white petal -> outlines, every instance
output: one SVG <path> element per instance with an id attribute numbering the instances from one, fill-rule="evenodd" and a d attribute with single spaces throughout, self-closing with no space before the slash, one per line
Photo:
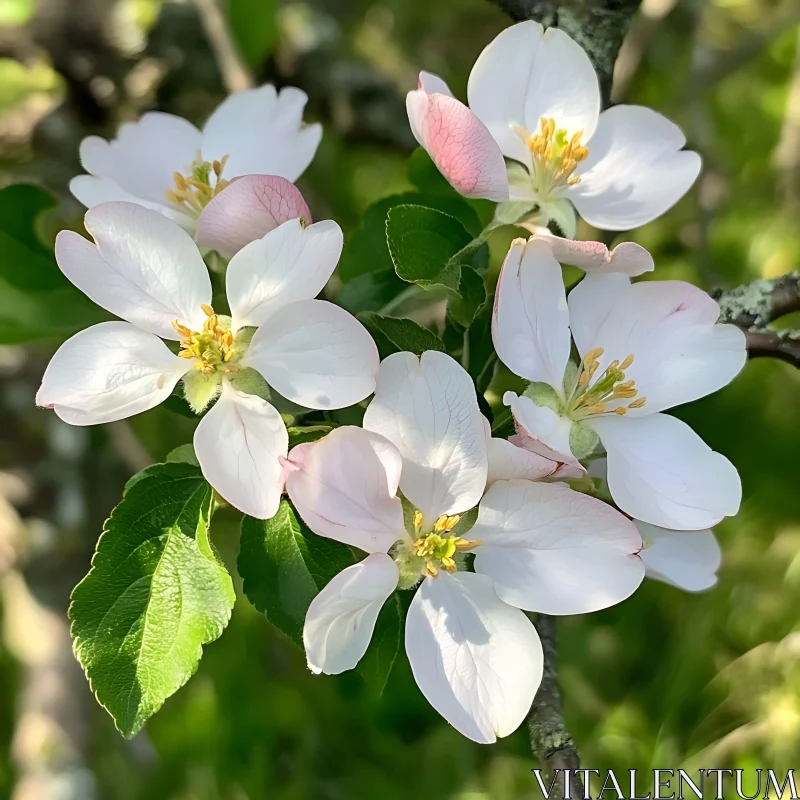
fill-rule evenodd
<path id="1" fill-rule="evenodd" d="M 208 160 L 221 159 L 228 154 L 224 175 L 228 178 L 249 174 L 277 175 L 293 182 L 299 178 L 313 158 L 322 135 L 321 125 L 304 125 L 302 121 L 303 110 L 307 101 L 307 94 L 293 87 L 286 87 L 277 94 L 272 84 L 230 95 L 216 110 L 205 125 L 203 132 L 203 157 Z"/>
<path id="2" fill-rule="evenodd" d="M 307 408 L 322 409 L 339 409 L 358 403 L 374 391 L 379 359 L 375 343 L 361 323 L 339 306 L 320 300 L 303 300 L 280 308 L 257 330 L 243 362 L 257 370 L 281 395 Z"/>
<path id="3" fill-rule="evenodd" d="M 323 439 L 294 447 L 289 456 L 290 468 L 286 483 L 288 493 L 298 512 L 310 529 L 319 535 L 334 539 L 370 552 L 386 552 L 396 541 L 406 538 L 401 500 L 396 496 L 403 461 L 396 448 L 382 436 L 353 426 L 345 426 L 334 430 Z"/>
<path id="4" fill-rule="evenodd" d="M 648 398 L 645 407 L 628 411 L 635 416 L 656 412 L 703 397 L 727 385 L 745 365 L 747 355 L 744 333 L 736 326 L 715 324 L 719 314 L 718 304 L 707 294 L 693 285 L 680 281 L 648 281 L 629 286 L 619 293 L 604 319 L 590 337 L 579 328 L 573 331 L 581 355 L 590 347 L 601 346 L 605 351 L 598 370 L 598 376 L 611 359 L 623 360 L 630 353 L 636 357 L 625 378 L 635 380 L 639 396 Z M 604 296 L 603 290 L 596 291 L 599 283 L 608 283 L 611 276 L 598 276 L 589 282 L 591 287 L 578 286 L 570 296 L 571 317 L 584 327 L 597 312 L 586 310 L 596 296 L 599 304 Z"/>
<path id="5" fill-rule="evenodd" d="M 305 224 L 311 224 L 310 212 L 299 190 L 290 182 L 276 175 L 245 175 L 235 180 L 221 192 L 214 197 L 197 218 L 196 242 L 201 246 L 210 248 L 230 259 L 246 245 L 259 239 L 289 220 L 303 219 Z"/>
<path id="6" fill-rule="evenodd" d="M 598 79 L 587 53 L 561 29 L 551 27 L 544 32 L 529 79 L 527 90 L 525 110 L 526 128 L 533 134 L 539 127 L 541 118 L 554 119 L 557 129 L 566 129 L 568 138 L 582 130 L 581 141 L 585 144 L 592 136 L 597 126 L 601 107 L 601 99 Z"/>
<path id="7" fill-rule="evenodd" d="M 177 225 L 155 211 L 131 203 L 115 202 L 103 204 L 87 211 L 84 223 L 96 242 L 96 246 L 72 231 L 61 231 L 56 240 L 55 255 L 60 268 L 70 281 L 100 306 L 145 330 L 169 339 L 181 338 L 170 323 L 175 319 L 199 331 L 205 318 L 200 306 L 211 301 L 211 283 L 203 260 L 191 237 Z"/>
<path id="8" fill-rule="evenodd" d="M 223 383 L 222 393 L 218 401 L 201 420 L 194 433 L 194 448 L 205 478 L 228 503 L 248 515 L 267 520 L 277 512 L 283 487 L 281 457 L 286 457 L 288 446 L 288 433 L 279 413 L 272 405 L 256 395 L 244 394 Z"/>
<path id="9" fill-rule="evenodd" d="M 452 96 L 418 90 L 408 94 L 406 103 L 410 124 L 416 138 L 429 154 L 441 173 L 458 192 L 466 197 L 490 199 L 499 202 L 509 199 L 508 179 L 503 155 L 487 128 L 473 112 Z"/>
<path id="10" fill-rule="evenodd" d="M 582 281 L 570 291 L 568 300 L 570 324 L 572 335 L 581 359 L 590 350 L 597 346 L 598 332 L 608 319 L 620 296 L 628 292 L 631 285 L 629 277 L 621 273 L 587 274 Z M 606 355 L 606 362 L 616 357 Z M 623 360 L 627 352 L 619 360 Z"/>
<path id="11" fill-rule="evenodd" d="M 586 53 L 566 33 L 554 27 L 544 31 L 539 23 L 528 21 L 507 28 L 484 50 L 476 62 L 470 75 L 468 93 L 470 106 L 487 126 L 507 157 L 528 164 L 529 154 L 521 139 L 511 128 L 515 125 L 524 126 L 531 134 L 538 129 L 541 117 L 554 118 L 557 128 L 567 129 L 569 137 L 582 130 L 584 144 L 595 131 L 600 111 L 600 93 L 597 77 Z"/>
<path id="12" fill-rule="evenodd" d="M 496 438 L 490 438 L 487 443 L 489 470 L 486 484 L 490 485 L 496 481 L 516 479 L 541 480 L 554 474 L 559 469 L 560 461 L 550 459 L 521 447 L 515 445 L 507 440 Z"/>
<path id="13" fill-rule="evenodd" d="M 504 262 L 497 287 L 492 325 L 493 342 L 500 360 L 517 375 L 531 381 L 547 383 L 563 396 L 563 378 L 570 350 L 569 314 L 561 269 L 548 244 L 540 239 L 531 238 L 527 243 L 523 239 L 514 240 Z"/>
<path id="14" fill-rule="evenodd" d="M 188 174 L 192 163 L 200 153 L 202 135 L 191 123 L 180 117 L 159 112 L 147 112 L 137 121 L 120 126 L 116 139 L 106 142 L 98 137 L 89 137 L 81 144 L 81 160 L 88 171 L 100 177 L 113 179 L 125 192 L 150 203 L 167 204 L 166 192 L 174 187 L 174 173 Z"/>
<path id="15" fill-rule="evenodd" d="M 479 743 L 491 743 L 514 732 L 526 717 L 542 678 L 543 654 L 538 636 L 530 620 L 519 610 L 499 600 L 489 578 L 465 571 L 450 575 L 442 571 L 437 578 L 426 578 L 417 591 L 407 614 L 405 642 L 408 658 L 416 681 L 424 696 L 441 715 L 463 735 Z"/>
<path id="16" fill-rule="evenodd" d="M 699 592 L 713 587 L 717 582 L 717 571 L 721 563 L 722 552 L 712 530 L 685 531 L 671 530 L 657 527 L 637 520 L 636 525 L 643 537 L 645 548 L 640 555 L 645 565 L 647 577 L 656 579 L 690 592 Z"/>
<path id="17" fill-rule="evenodd" d="M 378 615 L 383 605 L 396 588 L 399 575 L 397 566 L 390 557 L 382 553 L 373 553 L 359 563 L 345 569 L 333 578 L 310 603 L 302 633 L 309 667 L 313 673 L 338 674 L 356 666 L 366 651 L 372 636 Z"/>
<path id="18" fill-rule="evenodd" d="M 681 199 L 697 178 L 701 167 L 701 159 L 697 153 L 681 150 L 686 141 L 680 129 L 666 118 L 654 111 L 641 107 L 619 105 L 604 111 L 600 116 L 596 132 L 588 143 L 589 156 L 579 167 L 580 182 L 569 189 L 569 195 L 580 215 L 594 227 L 609 230 L 628 230 L 645 224 L 660 216 Z"/>
<path id="19" fill-rule="evenodd" d="M 448 355 L 435 351 L 425 351 L 421 358 L 409 352 L 393 353 L 381 363 L 375 397 L 367 408 L 363 423 L 364 427 L 383 435 L 397 447 L 404 459 L 400 487 L 407 499 L 432 523 L 439 515 L 464 512 L 477 504 L 485 487 L 488 467 L 483 417 L 479 409 L 472 380 L 463 368 Z"/>
<path id="20" fill-rule="evenodd" d="M 56 413 L 67 422 L 77 425 L 99 424 L 126 418 L 154 407 L 165 400 L 188 368 L 187 362 L 171 353 L 159 338 L 124 322 L 105 322 L 91 327 L 73 336 L 61 345 L 49 363 L 36 396 L 37 405 L 55 408 Z"/>
<path id="21" fill-rule="evenodd" d="M 432 94 L 436 93 L 451 97 L 454 96 L 445 81 L 439 76 L 422 70 L 419 75 L 418 88 L 428 94 Z"/>
<path id="22" fill-rule="evenodd" d="M 239 251 L 229 263 L 226 278 L 226 288 L 235 328 L 249 325 L 260 326 L 279 309 L 297 301 L 313 299 L 321 292 L 337 265 L 343 246 L 343 234 L 338 224 L 329 219 L 305 227 L 298 218 L 285 222 L 262 238 L 252 242 Z"/>
<path id="23" fill-rule="evenodd" d="M 602 273 L 619 272 L 632 278 L 654 270 L 654 260 L 646 249 L 633 242 L 623 242 L 610 251 L 605 243 L 600 242 L 578 241 L 555 236 L 549 233 L 542 235 L 537 233 L 549 243 L 556 259 L 562 264 L 575 266 L 587 272 Z"/>
<path id="24" fill-rule="evenodd" d="M 737 513 L 741 500 L 741 483 L 735 467 L 721 454 L 711 450 L 687 424 L 666 414 L 654 414 L 644 417 L 635 418 L 608 416 L 589 420 L 607 450 L 608 484 L 612 497 L 622 511 L 637 519 L 662 527 L 683 530 L 697 530 L 712 527 L 724 518 Z"/>
<path id="25" fill-rule="evenodd" d="M 632 594 L 644 578 L 644 566 L 636 554 L 642 547 L 641 537 L 631 521 L 604 502 L 577 492 L 562 484 L 513 480 L 494 483 L 481 502 L 477 522 L 468 535 L 482 542 L 475 555 L 475 570 L 492 578 L 499 597 L 506 602 L 526 610 L 558 615 L 594 612 L 620 602 Z"/>
<path id="26" fill-rule="evenodd" d="M 544 34 L 542 25 L 533 21 L 526 21 L 511 26 L 502 31 L 482 52 L 475 63 L 469 76 L 468 89 L 469 106 L 487 127 L 505 156 L 528 165 L 530 161 L 530 152 L 520 136 L 513 130 L 513 126 L 526 126 L 526 108 L 531 80 Z"/>
<path id="27" fill-rule="evenodd" d="M 531 399 L 509 391 L 504 394 L 503 403 L 511 409 L 517 429 L 522 438 L 522 446 L 534 453 L 569 466 L 576 473 L 569 476 L 583 475 L 584 470 L 574 456 L 570 448 L 569 440 L 572 423 L 549 408 L 536 405 Z"/>

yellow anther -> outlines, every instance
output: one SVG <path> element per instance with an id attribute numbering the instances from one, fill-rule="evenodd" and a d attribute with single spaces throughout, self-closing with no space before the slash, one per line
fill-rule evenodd
<path id="1" fill-rule="evenodd" d="M 589 152 L 587 148 L 582 146 L 577 146 L 572 152 L 572 157 L 575 161 L 580 162 L 584 160 L 589 156 Z"/>
<path id="2" fill-rule="evenodd" d="M 467 540 L 459 537 L 455 539 L 455 547 L 457 551 L 468 551 L 474 549 L 478 547 L 482 544 L 482 540 Z"/>
<path id="3" fill-rule="evenodd" d="M 620 362 L 617 360 L 613 360 L 608 366 L 606 370 L 609 373 L 618 370 Z"/>
<path id="4" fill-rule="evenodd" d="M 606 410 L 606 404 L 601 402 L 591 405 L 587 406 L 586 411 L 591 414 L 601 413 Z"/>
<path id="5" fill-rule="evenodd" d="M 629 408 L 639 408 L 643 407 L 646 403 L 646 397 L 641 397 L 628 405 Z"/>
<path id="6" fill-rule="evenodd" d="M 423 518 L 422 512 L 416 509 L 413 519 L 413 523 L 415 528 L 419 528 L 422 524 Z"/>
<path id="7" fill-rule="evenodd" d="M 215 313 L 212 306 L 208 304 L 203 303 L 200 307 L 207 317 L 211 317 Z"/>
<path id="8" fill-rule="evenodd" d="M 191 330 L 182 324 L 177 320 L 172 320 L 171 324 L 176 331 L 183 337 L 185 338 L 191 335 Z"/>
<path id="9" fill-rule="evenodd" d="M 623 361 L 620 365 L 620 369 L 624 371 L 628 369 L 632 364 L 634 360 L 634 354 L 629 354 Z"/>
<path id="10" fill-rule="evenodd" d="M 600 347 L 595 347 L 588 352 L 585 356 L 583 360 L 584 364 L 588 366 L 599 359 L 604 353 L 604 348 Z"/>
<path id="11" fill-rule="evenodd" d="M 193 352 L 189 350 L 181 349 L 177 355 L 181 358 L 188 359 L 196 357 Z"/>
<path id="12" fill-rule="evenodd" d="M 423 573 L 431 577 L 437 577 L 439 572 L 435 565 L 431 562 L 427 562 Z"/>
<path id="13" fill-rule="evenodd" d="M 627 407 L 618 407 L 614 410 L 616 414 L 622 416 L 626 414 L 627 412 Z"/>
<path id="14" fill-rule="evenodd" d="M 443 514 L 438 518 L 434 524 L 433 531 L 438 534 L 446 530 L 447 516 Z"/>

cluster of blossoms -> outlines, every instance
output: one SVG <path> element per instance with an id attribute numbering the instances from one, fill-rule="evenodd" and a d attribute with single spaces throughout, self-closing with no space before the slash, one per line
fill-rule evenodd
<path id="1" fill-rule="evenodd" d="M 91 136 L 80 150 L 88 174 L 74 179 L 71 190 L 90 208 L 84 222 L 94 241 L 63 231 L 56 242 L 57 262 L 68 279 L 121 321 L 99 323 L 63 343 L 46 370 L 36 401 L 73 425 L 117 421 L 159 405 L 182 383 L 184 396 L 201 419 L 193 436 L 197 459 L 208 482 L 234 507 L 263 520 L 276 514 L 284 490 L 310 530 L 363 551 L 367 556 L 332 579 L 309 605 L 303 635 L 310 670 L 332 674 L 353 668 L 365 653 L 382 606 L 396 590 L 415 590 L 405 623 L 405 646 L 415 679 L 428 701 L 463 735 L 482 743 L 514 732 L 527 713 L 543 675 L 542 646 L 527 613 L 576 614 L 604 609 L 629 597 L 647 574 L 692 591 L 712 586 L 721 555 L 710 528 L 738 510 L 742 491 L 736 469 L 666 409 L 708 395 L 730 382 L 746 362 L 745 337 L 736 327 L 718 324 L 719 306 L 705 293 L 683 281 L 630 281 L 654 268 L 648 252 L 631 242 L 610 251 L 600 243 L 575 241 L 576 212 L 593 225 L 619 231 L 651 221 L 680 199 L 697 176 L 701 164 L 676 126 L 650 109 L 622 105 L 601 113 L 598 81 L 587 56 L 565 33 L 527 21 L 505 30 L 480 56 L 469 79 L 469 108 L 455 99 L 440 79 L 424 73 L 407 99 L 411 128 L 446 178 L 462 195 L 498 201 L 498 215 L 534 233 L 512 242 L 496 290 L 492 335 L 499 361 L 528 384 L 522 394 L 505 393 L 517 432 L 507 440 L 493 437 L 468 372 L 445 352 L 395 353 L 381 362 L 369 333 L 351 314 L 318 296 L 336 268 L 344 238 L 335 221 L 311 222 L 309 210 L 293 183 L 312 159 L 322 131 L 301 121 L 306 96 L 298 90 L 264 87 L 229 97 L 200 131 L 183 119 L 150 113 L 108 142 Z M 338 410 L 371 397 L 361 427 L 343 426 L 289 451 L 287 430 L 273 394 L 306 409 Z M 213 251 L 224 265 L 226 298 L 215 298 L 204 257 Z M 580 266 L 589 273 L 567 296 L 560 263 Z M 545 227 L 552 220 L 566 237 L 553 236 Z"/>

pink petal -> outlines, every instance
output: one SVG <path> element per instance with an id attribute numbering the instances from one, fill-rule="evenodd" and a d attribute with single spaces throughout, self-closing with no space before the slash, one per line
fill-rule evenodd
<path id="1" fill-rule="evenodd" d="M 541 226 L 531 225 L 523 225 L 538 238 L 547 241 L 550 245 L 554 256 L 560 263 L 577 267 L 588 273 L 622 273 L 632 278 L 654 270 L 654 259 L 644 247 L 632 242 L 623 242 L 610 251 L 603 242 L 569 240 L 552 234 L 549 230 Z"/>
<path id="2" fill-rule="evenodd" d="M 286 179 L 275 175 L 246 175 L 235 180 L 209 203 L 198 218 L 196 240 L 199 245 L 216 250 L 226 258 L 230 258 L 246 245 L 262 237 L 285 222 L 294 219 L 303 218 L 307 224 L 311 222 L 310 210 L 298 189 Z"/>
<path id="3" fill-rule="evenodd" d="M 473 198 L 484 198 L 499 202 L 509 199 L 507 172 L 502 153 L 486 127 L 468 107 L 451 96 L 440 93 L 427 94 L 423 89 L 408 93 L 407 110 L 411 126 L 416 138 L 429 154 L 440 171 L 452 186 L 462 195 Z M 421 84 L 430 85 L 432 76 L 428 76 Z"/>

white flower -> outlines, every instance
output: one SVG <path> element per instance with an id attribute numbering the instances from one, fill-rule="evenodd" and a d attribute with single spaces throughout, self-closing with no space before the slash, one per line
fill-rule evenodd
<path id="1" fill-rule="evenodd" d="M 373 340 L 357 320 L 338 306 L 314 298 L 330 278 L 342 249 L 342 232 L 334 221 L 324 221 L 304 228 L 298 220 L 289 221 L 243 249 L 230 261 L 225 279 L 232 318 L 213 313 L 211 280 L 197 246 L 185 231 L 158 213 L 134 204 L 114 201 L 87 211 L 86 226 L 96 245 L 70 230 L 58 234 L 55 256 L 63 273 L 94 302 L 126 321 L 103 322 L 74 335 L 59 348 L 46 369 L 36 403 L 54 409 L 60 418 L 74 425 L 91 425 L 119 420 L 152 408 L 166 399 L 183 377 L 187 399 L 198 412 L 219 397 L 195 430 L 194 447 L 205 477 L 228 502 L 246 513 L 266 519 L 276 512 L 282 490 L 281 459 L 287 453 L 288 435 L 278 410 L 253 391 L 265 392 L 262 377 L 280 394 L 306 408 L 334 410 L 360 401 L 374 390 L 379 358 Z M 174 354 L 159 338 L 180 341 L 180 356 Z"/>
<path id="2" fill-rule="evenodd" d="M 289 455 L 287 490 L 300 515 L 314 532 L 365 550 L 370 555 L 334 578 L 310 604 L 303 632 L 310 669 L 332 675 L 354 667 L 366 651 L 380 608 L 395 589 L 418 586 L 406 619 L 405 646 L 416 682 L 432 706 L 462 734 L 486 744 L 515 730 L 525 717 L 542 677 L 542 650 L 536 631 L 521 609 L 552 614 L 577 614 L 604 608 L 627 598 L 643 580 L 644 568 L 637 554 L 642 540 L 632 523 L 606 503 L 570 490 L 566 485 L 516 479 L 518 475 L 549 474 L 554 465 L 522 459 L 516 466 L 501 453 L 496 464 L 471 379 L 447 354 L 429 351 L 420 358 L 406 351 L 389 356 L 381 365 L 376 394 L 366 412 L 363 429 L 343 426 L 318 442 L 296 446 Z M 477 521 L 470 530 L 461 515 L 478 505 Z M 398 489 L 412 507 L 407 530 Z M 467 571 L 464 553 L 474 551 L 474 572 Z M 507 479 L 486 481 L 502 473 Z"/>
<path id="3" fill-rule="evenodd" d="M 168 216 L 190 232 L 194 232 L 198 216 L 215 196 L 235 178 L 255 174 L 282 179 L 284 194 L 292 191 L 285 185 L 298 179 L 312 160 L 323 132 L 319 124 L 305 125 L 301 119 L 308 96 L 299 89 L 288 87 L 277 93 L 272 84 L 230 95 L 213 113 L 201 131 L 186 119 L 160 112 L 149 112 L 136 122 L 122 125 L 115 140 L 107 141 L 94 135 L 82 140 L 80 151 L 82 164 L 89 174 L 75 177 L 69 186 L 75 197 L 89 208 L 108 201 L 126 201 L 138 203 Z"/>
<path id="4" fill-rule="evenodd" d="M 441 78 L 422 73 L 418 90 L 408 95 L 407 106 L 412 131 L 453 187 L 466 196 L 518 201 L 538 206 L 542 222 L 553 218 L 568 238 L 575 236 L 575 218 L 572 205 L 588 223 L 606 230 L 626 230 L 645 224 L 663 214 L 687 192 L 701 170 L 698 154 L 681 150 L 686 140 L 679 128 L 660 114 L 641 106 L 617 105 L 601 113 L 601 97 L 597 76 L 585 51 L 557 27 L 544 30 L 538 22 L 526 21 L 509 27 L 484 49 L 471 71 L 468 87 L 469 108 L 455 100 Z M 507 172 L 503 167 L 503 156 L 509 161 Z"/>
<path id="5" fill-rule="evenodd" d="M 721 565 L 722 553 L 718 542 L 712 530 L 678 530 L 661 528 L 638 520 L 633 520 L 642 537 L 644 546 L 639 555 L 644 563 L 647 577 L 658 580 L 689 592 L 701 592 L 711 588 L 717 584 L 717 571 Z M 588 465 L 588 475 L 607 485 L 607 459 L 595 459 Z"/>
<path id="6" fill-rule="evenodd" d="M 561 270 L 547 243 L 537 238 L 515 241 L 506 257 L 498 284 L 493 323 L 493 339 L 499 359 L 517 375 L 532 382 L 522 397 L 507 391 L 503 401 L 510 406 L 526 447 L 579 469 L 579 460 L 594 451 L 598 437 L 607 451 L 609 491 L 622 512 L 656 526 L 685 530 L 707 528 L 739 510 L 741 486 L 737 471 L 726 458 L 710 449 L 684 422 L 658 412 L 709 395 L 731 381 L 747 361 L 744 334 L 735 326 L 718 324 L 719 305 L 705 293 L 684 281 L 650 281 L 633 284 L 621 273 L 587 275 L 566 299 Z M 572 337 L 581 360 L 579 367 L 569 361 Z"/>

